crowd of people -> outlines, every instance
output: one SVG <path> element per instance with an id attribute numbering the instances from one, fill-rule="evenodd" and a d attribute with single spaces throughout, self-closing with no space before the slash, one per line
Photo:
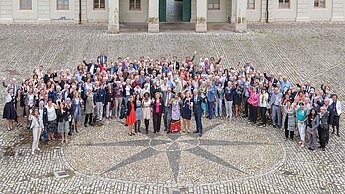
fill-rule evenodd
<path id="1" fill-rule="evenodd" d="M 331 91 L 331 87 L 322 81 L 321 88 L 314 87 L 310 81 L 302 84 L 292 85 L 286 76 L 276 75 L 272 72 L 256 70 L 251 62 L 247 62 L 243 65 L 239 62 L 233 67 L 222 65 L 222 56 L 217 61 L 214 57 L 206 58 L 195 61 L 195 51 L 192 57 L 188 56 L 182 60 L 178 61 L 176 55 L 170 60 L 164 57 L 159 60 L 154 60 L 147 57 L 132 60 L 128 58 L 109 59 L 102 51 L 100 56 L 88 62 L 84 59 L 74 70 L 63 69 L 59 71 L 45 70 L 43 66 L 36 68 L 31 77 L 18 84 L 15 78 L 8 85 L 3 78 L 3 85 L 6 89 L 6 103 L 4 109 L 3 118 L 7 120 L 7 130 L 13 130 L 15 121 L 18 127 L 26 127 L 32 130 L 33 134 L 32 154 L 38 149 L 40 137 L 49 143 L 58 137 L 62 143 L 67 142 L 70 136 L 77 132 L 83 114 L 85 127 L 94 126 L 96 121 L 125 119 L 128 127 L 127 133 L 131 136 L 143 132 L 147 134 L 151 130 L 150 122 L 152 122 L 153 133 L 160 133 L 162 124 L 166 133 L 178 132 L 203 134 L 202 119 L 221 119 L 235 120 L 239 118 L 248 118 L 248 122 L 261 127 L 266 127 L 270 120 L 275 128 L 285 130 L 285 138 L 293 140 L 297 131 L 300 146 L 304 147 L 307 142 L 310 150 L 316 149 L 318 136 L 320 143 L 320 149 L 324 150 L 329 141 L 329 129 L 332 128 L 332 134 L 339 136 L 339 119 L 342 112 L 341 104 L 336 94 Z M 197 129 L 191 130 L 191 120 L 193 116 Z"/>

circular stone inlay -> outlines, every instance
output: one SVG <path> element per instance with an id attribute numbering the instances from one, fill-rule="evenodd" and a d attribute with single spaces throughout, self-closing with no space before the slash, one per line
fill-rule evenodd
<path id="1" fill-rule="evenodd" d="M 78 172 L 95 176 L 99 176 L 126 181 L 133 181 L 145 183 L 149 182 L 160 183 L 181 183 L 185 184 L 192 183 L 211 183 L 236 179 L 265 173 L 275 168 L 283 157 L 282 145 L 278 143 L 276 138 L 270 135 L 270 129 L 257 128 L 240 123 L 234 122 L 227 122 L 216 120 L 205 120 L 203 124 L 204 128 L 204 135 L 200 138 L 198 134 L 188 133 L 179 133 L 167 134 L 163 132 L 155 134 L 151 132 L 148 134 L 141 134 L 133 136 L 128 136 L 122 124 L 118 122 L 85 130 L 78 134 L 65 148 L 65 156 L 69 162 Z M 190 128 L 195 129 L 194 122 Z"/>

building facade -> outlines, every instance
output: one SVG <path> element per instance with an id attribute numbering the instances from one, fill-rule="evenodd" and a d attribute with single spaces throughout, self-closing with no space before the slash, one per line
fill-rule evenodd
<path id="1" fill-rule="evenodd" d="M 84 23 L 108 23 L 108 27 L 109 31 L 115 33 L 119 32 L 120 23 L 147 23 L 149 32 L 159 32 L 159 24 L 163 22 L 182 22 L 195 24 L 195 28 L 196 32 L 207 32 L 207 23 L 212 22 L 235 23 L 235 31 L 241 32 L 246 30 L 246 21 L 255 22 L 296 21 L 345 21 L 345 0 L 0 0 L 0 23 L 44 23 L 61 22 Z M 176 21 L 168 21 L 166 17 L 170 14 L 174 14 L 178 16 Z M 175 10 L 171 7 L 176 5 L 179 9 Z"/>

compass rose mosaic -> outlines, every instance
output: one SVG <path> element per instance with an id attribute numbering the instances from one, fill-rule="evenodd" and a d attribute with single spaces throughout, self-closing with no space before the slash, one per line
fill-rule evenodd
<path id="1" fill-rule="evenodd" d="M 95 128 L 78 135 L 76 138 L 65 150 L 67 158 L 73 167 L 78 171 L 82 173 L 110 178 L 120 180 L 143 182 L 168 183 L 203 183 L 229 180 L 258 174 L 266 172 L 274 167 L 282 158 L 282 150 L 280 144 L 275 141 L 275 138 L 270 135 L 268 130 L 248 126 L 239 128 L 238 123 L 234 124 L 221 121 L 216 123 L 209 121 L 204 121 L 204 135 L 200 138 L 196 134 L 188 133 L 180 133 L 166 134 L 162 132 L 157 134 L 150 133 L 133 136 L 127 136 L 125 127 L 120 123 L 111 124 L 111 127 L 103 126 L 105 127 Z"/>

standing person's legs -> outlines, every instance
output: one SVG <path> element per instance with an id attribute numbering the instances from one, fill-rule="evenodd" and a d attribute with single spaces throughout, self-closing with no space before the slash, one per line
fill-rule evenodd
<path id="1" fill-rule="evenodd" d="M 107 102 L 106 107 L 106 118 L 109 118 L 110 116 L 110 102 Z"/>
<path id="2" fill-rule="evenodd" d="M 264 126 L 265 126 L 267 121 L 266 116 L 266 107 L 261 107 L 261 119 Z"/>
<path id="3" fill-rule="evenodd" d="M 303 145 L 304 147 L 305 137 L 305 127 L 304 123 L 298 123 L 298 127 L 301 140 L 302 147 Z"/>
<path id="4" fill-rule="evenodd" d="M 30 115 L 29 117 L 30 113 L 30 107 L 29 106 L 25 106 L 26 121 L 26 125 L 29 130 L 31 122 L 30 119 Z"/>
<path id="5" fill-rule="evenodd" d="M 121 106 L 123 102 L 123 98 L 121 97 L 122 98 L 117 98 L 117 103 L 116 101 L 117 106 L 116 104 L 117 107 L 116 112 L 117 110 L 117 114 L 116 117 L 119 118 L 120 116 Z M 125 107 L 127 104 L 127 102 L 125 102 Z M 128 99 L 127 100 L 128 102 Z"/>
<path id="6" fill-rule="evenodd" d="M 323 148 L 325 147 L 326 141 L 326 137 L 324 132 L 325 130 L 321 127 L 320 126 L 318 127 L 319 135 L 320 147 Z"/>
<path id="7" fill-rule="evenodd" d="M 195 133 L 199 133 L 199 128 L 198 123 L 199 125 L 198 120 L 198 114 L 196 113 L 194 113 L 194 117 L 196 125 L 196 129 Z"/>
<path id="8" fill-rule="evenodd" d="M 215 114 L 216 117 L 220 116 L 219 112 L 220 113 L 219 107 L 220 107 L 218 98 L 216 101 Z"/>
<path id="9" fill-rule="evenodd" d="M 144 119 L 145 124 L 145 128 L 146 134 L 148 134 L 149 120 L 150 119 Z"/>
<path id="10" fill-rule="evenodd" d="M 314 150 L 316 147 L 316 143 L 317 139 L 316 141 L 317 132 L 315 129 L 313 132 L 312 130 L 311 139 L 310 148 Z"/>
<path id="11" fill-rule="evenodd" d="M 281 107 L 277 107 L 277 112 L 278 124 L 277 122 L 278 128 L 280 128 L 282 127 L 282 114 Z"/>
<path id="12" fill-rule="evenodd" d="M 32 130 L 33 134 L 33 140 L 32 149 L 32 153 L 33 155 L 35 150 L 38 146 L 38 141 L 39 137 L 38 134 L 39 128 L 35 128 L 35 126 Z"/>
<path id="13" fill-rule="evenodd" d="M 230 101 L 225 100 L 225 105 L 226 113 L 227 117 L 230 117 Z"/>
<path id="14" fill-rule="evenodd" d="M 208 118 L 211 119 L 212 119 L 213 113 L 213 102 L 208 102 L 207 106 L 208 105 L 207 109 L 208 107 Z"/>
<path id="15" fill-rule="evenodd" d="M 335 116 L 335 121 L 336 135 L 340 137 L 339 130 L 339 124 L 340 116 Z"/>
<path id="16" fill-rule="evenodd" d="M 328 127 L 327 126 L 324 130 L 325 136 L 325 144 L 328 144 L 329 140 L 329 124 Z"/>
<path id="17" fill-rule="evenodd" d="M 162 115 L 161 114 L 157 114 L 157 126 L 156 124 L 157 128 L 157 132 L 160 132 L 161 124 Z"/>
<path id="18" fill-rule="evenodd" d="M 294 137 L 294 131 L 290 131 L 290 137 L 292 141 Z"/>
<path id="19" fill-rule="evenodd" d="M 222 113 L 223 109 L 222 111 L 223 106 L 222 108 L 223 103 L 221 99 L 217 100 L 219 101 L 218 105 L 219 103 L 218 107 L 219 111 L 219 116 L 222 117 L 223 115 L 223 111 Z"/>
<path id="20" fill-rule="evenodd" d="M 101 101 L 99 104 L 100 108 L 99 113 L 99 120 L 102 121 L 103 119 L 103 104 Z"/>
<path id="21" fill-rule="evenodd" d="M 89 125 L 92 126 L 93 124 L 93 113 L 90 113 L 89 120 Z"/>
<path id="22" fill-rule="evenodd" d="M 100 120 L 100 111 L 101 107 L 99 102 L 96 102 L 96 112 L 97 120 Z"/>
<path id="23" fill-rule="evenodd" d="M 244 117 L 247 117 L 248 115 L 248 111 L 249 105 L 248 100 L 249 98 L 248 97 L 244 97 L 243 101 L 244 103 L 244 109 L 243 114 L 244 112 Z"/>
<path id="24" fill-rule="evenodd" d="M 154 133 L 158 132 L 157 131 L 157 126 L 158 118 L 157 114 L 154 113 L 153 116 L 153 123 Z M 148 129 L 148 124 L 146 128 Z M 147 121 L 147 119 L 144 120 Z"/>
<path id="25" fill-rule="evenodd" d="M 253 122 L 255 125 L 257 121 L 257 117 L 258 109 L 257 108 L 259 107 L 252 106 L 252 113 L 253 111 L 252 116 Z"/>
<path id="26" fill-rule="evenodd" d="M 202 126 L 201 115 L 199 114 L 197 118 L 198 128 L 199 134 L 202 134 L 203 133 Z"/>
<path id="27" fill-rule="evenodd" d="M 85 114 L 84 126 L 87 127 L 88 120 L 90 116 L 90 114 Z"/>
<path id="28" fill-rule="evenodd" d="M 251 122 L 253 122 L 253 106 L 252 105 L 248 103 L 248 110 L 249 108 L 248 113 L 248 120 Z"/>
<path id="29" fill-rule="evenodd" d="M 233 115 L 233 101 L 229 101 L 229 113 L 231 119 Z"/>
<path id="30" fill-rule="evenodd" d="M 165 130 L 163 131 L 170 131 L 170 127 L 171 115 L 171 108 L 169 107 L 170 108 L 165 108 L 164 117 L 164 122 Z"/>
<path id="31" fill-rule="evenodd" d="M 273 104 L 271 111 L 272 109 L 272 119 L 273 127 L 277 127 L 277 122 L 276 124 L 277 120 L 277 115 L 278 117 L 277 113 L 278 111 L 277 110 L 277 106 L 274 106 Z"/>

